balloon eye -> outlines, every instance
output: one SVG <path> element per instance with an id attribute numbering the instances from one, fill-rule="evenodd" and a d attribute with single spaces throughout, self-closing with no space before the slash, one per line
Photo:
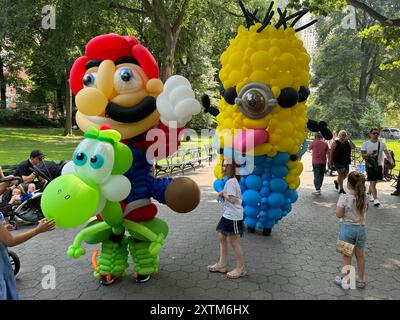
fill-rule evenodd
<path id="1" fill-rule="evenodd" d="M 277 103 L 277 102 L 270 88 L 265 85 L 258 83 L 250 83 L 243 87 L 235 101 L 239 108 L 242 113 L 247 117 L 251 119 L 260 119 L 264 117 L 271 112 L 273 108 Z"/>
<path id="2" fill-rule="evenodd" d="M 74 157 L 74 161 L 73 159 L 75 165 L 79 166 L 83 166 L 87 161 L 87 157 L 85 153 L 81 152 L 77 153 L 76 153 Z"/>
<path id="3" fill-rule="evenodd" d="M 129 82 L 132 79 L 134 79 L 134 75 L 131 69 L 129 68 L 124 68 L 120 70 L 120 76 L 121 80 L 125 82 Z"/>
<path id="4" fill-rule="evenodd" d="M 95 74 L 91 73 L 92 74 L 88 74 L 84 75 L 83 79 L 83 83 L 85 87 L 93 87 L 95 84 Z"/>
<path id="5" fill-rule="evenodd" d="M 100 155 L 98 154 L 91 157 L 90 162 L 90 166 L 94 169 L 99 169 L 103 166 L 104 162 L 104 158 Z"/>
<path id="6" fill-rule="evenodd" d="M 279 105 L 283 108 L 290 108 L 294 106 L 298 103 L 299 99 L 299 92 L 292 88 L 285 88 L 281 90 L 281 93 L 279 97 L 278 96 L 278 101 Z"/>

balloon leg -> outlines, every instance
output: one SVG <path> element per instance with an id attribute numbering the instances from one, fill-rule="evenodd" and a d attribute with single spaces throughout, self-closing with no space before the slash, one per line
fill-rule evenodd
<path id="1" fill-rule="evenodd" d="M 97 261 L 97 270 L 94 271 L 94 275 L 97 279 L 104 275 L 111 275 L 117 277 L 123 276 L 127 267 L 129 266 L 128 261 L 128 238 L 124 237 L 120 243 L 107 240 L 102 243 L 101 252 L 99 257 Z"/>
<path id="2" fill-rule="evenodd" d="M 135 266 L 135 272 L 140 275 L 149 275 L 158 272 L 159 254 L 154 255 L 150 254 L 149 248 L 152 242 L 145 241 L 141 241 L 137 239 L 131 238 L 129 245 L 129 249 L 133 259 Z"/>

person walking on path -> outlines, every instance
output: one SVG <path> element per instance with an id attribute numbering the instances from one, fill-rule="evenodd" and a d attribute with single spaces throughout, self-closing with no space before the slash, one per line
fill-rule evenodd
<path id="1" fill-rule="evenodd" d="M 383 179 L 383 175 L 384 155 L 385 154 L 390 164 L 393 164 L 393 159 L 388 151 L 385 143 L 378 140 L 380 132 L 379 128 L 374 128 L 370 130 L 370 140 L 363 143 L 361 150 L 362 157 L 365 159 L 366 165 L 367 179 L 370 183 L 369 188 L 369 193 L 370 201 L 373 201 L 375 207 L 380 207 L 380 202 L 378 199 L 377 190 L 376 186 L 378 181 Z"/>
<path id="2" fill-rule="evenodd" d="M 330 167 L 334 166 L 338 173 L 338 178 L 334 181 L 335 185 L 335 188 L 339 190 L 339 194 L 343 194 L 345 193 L 343 185 L 345 179 L 346 179 L 349 172 L 349 168 L 351 161 L 351 152 L 355 147 L 354 143 L 350 140 L 346 131 L 343 130 L 339 132 L 338 138 L 333 142 L 329 156 L 329 165 Z"/>
<path id="3" fill-rule="evenodd" d="M 315 138 L 308 148 L 312 153 L 312 162 L 314 177 L 314 181 L 315 191 L 312 193 L 315 195 L 321 195 L 321 189 L 323 182 L 326 166 L 327 161 L 327 157 L 329 150 L 328 144 L 323 140 L 323 136 L 319 132 L 315 134 Z"/>
<path id="4" fill-rule="evenodd" d="M 339 240 L 355 245 L 354 252 L 357 260 L 358 276 L 356 283 L 357 288 L 363 289 L 365 286 L 365 260 L 364 251 L 366 239 L 366 226 L 365 228 L 366 213 L 368 209 L 368 201 L 366 193 L 365 176 L 361 173 L 354 171 L 349 174 L 347 186 L 348 186 L 349 194 L 341 194 L 338 201 L 336 211 L 336 215 L 340 220 L 340 227 Z M 340 286 L 342 286 L 342 278 L 347 275 L 347 271 L 343 268 L 342 277 L 336 276 L 335 283 Z M 343 267 L 349 266 L 351 266 L 352 257 L 350 257 L 343 255 Z"/>
<path id="5" fill-rule="evenodd" d="M 231 279 L 236 279 L 248 274 L 245 268 L 243 251 L 240 245 L 238 235 L 243 236 L 243 217 L 242 196 L 240 186 L 236 177 L 236 165 L 234 164 L 226 164 L 224 172 L 228 179 L 222 191 L 218 193 L 217 198 L 218 201 L 223 200 L 223 215 L 216 229 L 219 233 L 220 247 L 220 256 L 219 260 L 216 264 L 207 266 L 210 272 L 216 272 L 227 273 L 227 277 Z M 233 271 L 227 272 L 227 260 L 228 248 L 227 239 L 229 239 L 236 258 L 236 267 Z"/>

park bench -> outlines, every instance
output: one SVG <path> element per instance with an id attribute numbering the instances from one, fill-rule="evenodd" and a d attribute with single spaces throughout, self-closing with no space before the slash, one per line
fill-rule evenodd
<path id="1" fill-rule="evenodd" d="M 194 170 L 198 167 L 204 167 L 204 162 L 208 161 L 209 164 L 211 164 L 212 158 L 212 147 L 208 145 L 201 147 L 197 147 L 181 148 L 176 152 L 172 155 L 156 163 L 155 167 L 156 169 L 156 176 L 166 175 L 168 176 L 172 174 L 175 170 L 179 171 L 183 174 L 186 169 L 191 168 Z"/>

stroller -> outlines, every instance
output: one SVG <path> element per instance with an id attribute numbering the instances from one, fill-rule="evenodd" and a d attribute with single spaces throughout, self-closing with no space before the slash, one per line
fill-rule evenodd
<path id="1" fill-rule="evenodd" d="M 21 203 L 17 204 L 8 204 L 12 196 L 12 188 L 8 188 L 3 194 L 0 204 L 0 210 L 8 221 L 13 227 L 17 228 L 18 224 L 27 223 L 36 223 L 44 217 L 40 206 L 41 198 L 43 191 L 49 182 L 61 175 L 62 169 L 67 162 L 68 161 L 62 161 L 58 163 L 51 161 L 43 161 L 40 165 L 33 167 L 32 170 L 36 176 L 44 179 L 44 187 L 34 192 L 32 196 Z M 0 181 L 9 181 L 13 180 L 17 181 L 17 187 L 22 181 L 21 177 L 15 177 Z M 27 198 L 25 194 L 20 194 Z"/>
<path id="2" fill-rule="evenodd" d="M 396 175 L 392 174 L 392 170 L 396 167 L 395 158 L 394 152 L 392 150 L 388 150 L 389 154 L 390 154 L 392 159 L 393 159 L 393 164 L 391 164 L 385 157 L 384 162 L 383 175 L 383 179 L 387 181 L 395 180 L 396 179 Z"/>

